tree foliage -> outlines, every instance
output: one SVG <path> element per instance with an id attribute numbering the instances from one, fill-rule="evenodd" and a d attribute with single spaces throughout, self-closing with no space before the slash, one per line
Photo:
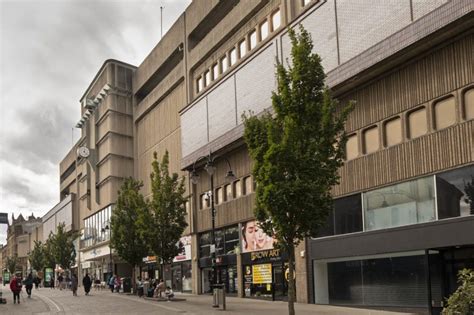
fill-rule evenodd
<path id="1" fill-rule="evenodd" d="M 40 241 L 34 241 L 34 247 L 32 251 L 30 253 L 28 257 L 31 267 L 37 271 L 42 271 L 44 267 L 45 262 L 44 251 L 44 244 Z"/>
<path id="2" fill-rule="evenodd" d="M 17 262 L 17 257 L 15 256 L 10 256 L 6 258 L 8 259 L 7 260 L 6 265 L 7 269 L 10 273 L 11 274 L 15 274 L 16 270 Z"/>
<path id="3" fill-rule="evenodd" d="M 76 231 L 65 231 L 65 225 L 66 224 L 62 223 L 57 226 L 56 233 L 49 236 L 50 240 L 51 250 L 53 256 L 56 263 L 60 265 L 63 269 L 68 270 L 76 263 L 76 251 L 74 245 L 75 239 L 79 237 L 80 233 Z"/>
<path id="4" fill-rule="evenodd" d="M 459 288 L 451 295 L 447 301 L 447 306 L 443 309 L 442 314 L 447 315 L 470 314 L 470 311 L 474 311 L 474 270 L 468 269 L 459 270 L 458 277 Z"/>
<path id="5" fill-rule="evenodd" d="M 154 154 L 154 161 L 152 162 L 151 185 L 151 189 L 152 195 L 149 204 L 149 212 L 143 217 L 141 221 L 146 227 L 144 230 L 150 250 L 159 258 L 162 264 L 171 263 L 173 258 L 179 253 L 179 249 L 177 245 L 182 234 L 187 226 L 185 203 L 187 199 L 184 197 L 185 191 L 184 178 L 179 179 L 178 173 L 169 174 L 169 154 L 167 150 L 159 164 L 156 151 Z"/>
<path id="6" fill-rule="evenodd" d="M 293 278 L 294 248 L 306 237 L 316 234 L 319 228 L 325 224 L 332 205 L 331 187 L 338 184 L 339 178 L 337 171 L 343 164 L 347 137 L 344 131 L 344 124 L 353 107 L 352 103 L 341 108 L 333 98 L 324 83 L 325 76 L 320 57 L 312 52 L 313 46 L 310 34 L 301 26 L 298 34 L 292 29 L 288 30 L 292 45 L 291 64 L 285 66 L 277 61 L 276 71 L 277 81 L 277 91 L 272 93 L 272 113 L 268 111 L 259 116 L 244 116 L 245 131 L 244 138 L 254 163 L 253 172 L 257 185 L 255 215 L 264 231 L 277 239 L 279 246 L 286 250 L 289 256 L 289 312 L 294 315 L 295 285 Z"/>
<path id="7" fill-rule="evenodd" d="M 53 241 L 54 237 L 53 233 L 50 233 L 50 234 L 43 246 L 43 259 L 44 259 L 43 263 L 44 267 L 54 268 L 56 264 L 56 261 L 54 257 L 53 248 Z"/>
<path id="8" fill-rule="evenodd" d="M 143 186 L 142 182 L 135 180 L 132 178 L 127 178 L 123 183 L 119 191 L 117 202 L 111 217 L 111 247 L 115 249 L 120 257 L 135 267 L 137 265 L 142 262 L 142 258 L 148 255 L 148 251 L 147 242 L 144 238 L 144 234 L 141 230 L 142 225 L 141 222 L 148 210 L 146 202 L 143 196 L 140 192 L 141 187 Z M 135 277 L 133 274 L 132 281 L 135 281 Z"/>

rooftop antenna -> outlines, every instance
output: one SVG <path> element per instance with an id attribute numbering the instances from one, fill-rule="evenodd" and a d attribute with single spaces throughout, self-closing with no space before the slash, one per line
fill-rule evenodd
<path id="1" fill-rule="evenodd" d="M 161 36 L 160 38 L 162 38 L 163 34 L 163 6 L 160 6 L 160 13 L 161 17 L 160 20 Z"/>

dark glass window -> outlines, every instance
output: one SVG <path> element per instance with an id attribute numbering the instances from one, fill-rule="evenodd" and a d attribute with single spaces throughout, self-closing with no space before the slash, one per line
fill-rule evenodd
<path id="1" fill-rule="evenodd" d="M 232 226 L 234 227 L 227 228 L 225 232 L 225 254 L 233 254 L 235 250 L 235 249 L 239 244 L 239 230 L 238 226 Z"/>
<path id="2" fill-rule="evenodd" d="M 210 249 L 211 237 L 210 233 L 202 233 L 200 237 L 200 251 L 199 253 L 201 258 L 210 256 Z"/>
<path id="3" fill-rule="evenodd" d="M 474 215 L 474 165 L 469 165 L 471 166 L 464 167 L 436 175 L 437 204 L 438 206 L 438 218 L 441 219 L 461 216 Z"/>
<path id="4" fill-rule="evenodd" d="M 363 230 L 362 215 L 361 194 L 350 196 L 334 200 L 335 214 L 334 222 L 335 226 L 335 235 L 342 234 L 358 232 Z"/>
<path id="5" fill-rule="evenodd" d="M 334 200 L 334 209 L 328 216 L 325 225 L 320 228 L 316 237 L 321 237 L 330 236 L 349 233 L 358 232 L 363 230 L 362 217 L 362 213 L 361 194 L 358 194 L 341 198 Z"/>

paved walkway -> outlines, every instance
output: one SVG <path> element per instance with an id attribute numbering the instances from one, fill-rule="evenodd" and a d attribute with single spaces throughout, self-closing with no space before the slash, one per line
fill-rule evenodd
<path id="1" fill-rule="evenodd" d="M 0 285 L 0 289 L 3 289 L 3 296 L 7 298 L 7 305 L 0 305 L 0 314 L 34 314 L 38 315 L 47 314 L 112 314 L 116 315 L 121 314 L 129 315 L 134 314 L 171 314 L 183 314 L 187 315 L 202 314 L 210 315 L 217 314 L 244 314 L 248 315 L 255 314 L 261 315 L 263 314 L 280 315 L 288 314 L 286 302 L 274 302 L 250 299 L 244 299 L 231 297 L 227 297 L 227 308 L 225 312 L 211 307 L 212 296 L 204 295 L 178 294 L 176 295 L 186 301 L 175 301 L 171 302 L 163 301 L 158 302 L 124 294 L 113 294 L 109 291 L 92 291 L 90 296 L 85 296 L 83 290 L 79 288 L 79 297 L 73 297 L 71 291 L 67 290 L 60 291 L 47 288 L 33 289 L 32 299 L 27 298 L 26 294 L 23 290 L 20 304 L 13 305 L 13 297 L 9 289 Z M 301 315 L 317 314 L 322 315 L 413 315 L 417 313 L 405 313 L 338 307 L 296 303 L 296 314 Z"/>

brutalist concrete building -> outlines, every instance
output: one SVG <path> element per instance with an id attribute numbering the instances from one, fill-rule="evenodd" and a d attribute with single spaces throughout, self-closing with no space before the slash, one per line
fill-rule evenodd
<path id="1" fill-rule="evenodd" d="M 110 136 L 123 145 L 133 138 L 133 155 L 118 152 L 108 158 L 112 181 L 130 173 L 112 163 L 127 160 L 126 168 L 145 183 L 144 195 L 150 195 L 149 177 L 153 152 L 170 151 L 171 169 L 187 178 L 189 226 L 183 238 L 186 249 L 165 271 L 165 279 L 175 290 L 206 293 L 214 279 L 223 284 L 227 292 L 244 298 L 285 299 L 287 294 L 286 255 L 273 248 L 273 239 L 262 233 L 253 220 L 254 182 L 251 175 L 251 162 L 243 140 L 242 114 L 247 111 L 258 113 L 271 106 L 270 94 L 275 88 L 275 60 L 283 61 L 290 56 L 288 28 L 301 24 L 311 33 L 315 51 L 320 55 L 327 74 L 327 84 L 342 104 L 354 99 L 357 104 L 347 123 L 347 161 L 340 171 L 342 183 L 333 189 L 335 204 L 326 228 L 300 246 L 296 260 L 297 298 L 300 302 L 373 307 L 406 307 L 437 313 L 442 305 L 443 298 L 454 290 L 456 272 L 464 267 L 474 267 L 474 207 L 473 203 L 474 159 L 474 127 L 473 2 L 468 0 L 399 1 L 295 0 L 197 0 L 192 2 L 138 68 L 119 64 L 131 73 L 131 89 L 132 107 L 132 117 L 124 102 L 124 124 L 102 126 L 121 129 L 133 122 L 120 139 L 114 131 Z M 153 259 L 149 258 L 143 268 L 154 275 Z M 93 92 L 93 84 L 86 94 L 94 101 L 100 91 Z M 108 205 L 113 207 L 114 198 L 106 198 Z M 107 77 L 116 77 L 118 72 L 110 72 Z M 104 81 L 114 90 L 113 81 Z M 229 169 L 234 176 L 228 181 Z"/>

